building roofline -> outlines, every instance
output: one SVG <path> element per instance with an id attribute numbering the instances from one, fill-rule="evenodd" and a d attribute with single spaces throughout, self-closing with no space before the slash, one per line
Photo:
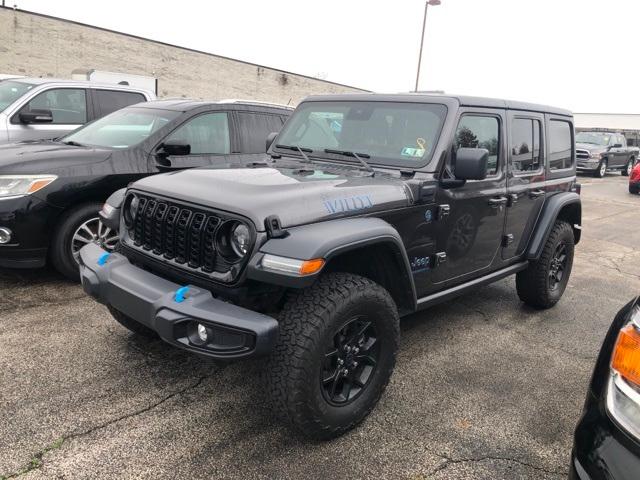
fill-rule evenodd
<path id="1" fill-rule="evenodd" d="M 355 89 L 364 92 L 370 92 L 370 91 L 359 87 L 321 79 L 314 77 L 285 70 L 238 59 L 191 48 L 173 44 L 110 29 L 41 13 L 10 7 L 0 5 L 0 10 L 15 11 L 54 20 L 116 34 L 165 46 L 176 48 L 187 51 L 232 61 L 238 62 L 243 64 L 271 70 L 308 79 L 343 87 Z"/>

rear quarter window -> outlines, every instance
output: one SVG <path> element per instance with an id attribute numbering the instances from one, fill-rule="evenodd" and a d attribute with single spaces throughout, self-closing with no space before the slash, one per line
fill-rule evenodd
<path id="1" fill-rule="evenodd" d="M 551 171 L 571 168 L 573 165 L 573 146 L 572 127 L 570 122 L 559 120 L 551 120 L 549 123 L 549 142 L 550 146 L 549 157 L 549 168 Z"/>
<path id="2" fill-rule="evenodd" d="M 99 116 L 104 116 L 127 106 L 146 101 L 146 99 L 143 94 L 132 92 L 115 91 L 107 90 L 94 90 Z"/>

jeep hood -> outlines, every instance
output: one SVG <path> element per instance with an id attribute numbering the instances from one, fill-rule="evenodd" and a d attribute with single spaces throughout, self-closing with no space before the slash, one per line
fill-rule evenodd
<path id="1" fill-rule="evenodd" d="M 52 141 L 35 141 L 0 145 L 0 174 L 56 174 L 77 166 L 106 160 L 111 155 L 112 151 L 108 149 L 72 146 Z"/>
<path id="2" fill-rule="evenodd" d="M 305 165 L 304 169 L 279 167 L 219 169 L 211 168 L 200 168 L 153 176 L 138 181 L 132 185 L 134 189 L 194 204 L 235 213 L 250 219 L 259 231 L 264 231 L 264 220 L 271 215 L 277 215 L 283 228 L 325 220 L 404 207 L 408 205 L 411 197 L 408 189 L 402 180 L 385 174 L 377 174 L 373 178 L 356 169 L 332 169 L 315 164 Z"/>

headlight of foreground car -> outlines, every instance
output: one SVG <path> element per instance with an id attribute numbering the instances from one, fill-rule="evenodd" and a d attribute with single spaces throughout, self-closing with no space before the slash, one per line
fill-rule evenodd
<path id="1" fill-rule="evenodd" d="M 45 187 L 58 178 L 54 175 L 0 175 L 0 198 L 32 194 Z"/>
<path id="2" fill-rule="evenodd" d="M 611 373 L 609 381 L 606 401 L 607 409 L 613 418 L 629 433 L 640 440 L 640 309 L 637 305 L 632 311 L 631 320 L 622 329 L 619 334 L 612 354 L 611 367 Z"/>
<path id="3" fill-rule="evenodd" d="M 251 241 L 251 237 L 249 227 L 243 223 L 237 223 L 231 232 L 231 244 L 234 252 L 240 257 L 244 257 L 247 253 L 249 249 Z"/>

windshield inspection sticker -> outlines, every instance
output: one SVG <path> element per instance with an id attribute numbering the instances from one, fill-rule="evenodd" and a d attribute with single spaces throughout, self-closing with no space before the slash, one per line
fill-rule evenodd
<path id="1" fill-rule="evenodd" d="M 418 138 L 416 141 L 417 147 L 404 147 L 401 152 L 401 156 L 417 157 L 415 158 L 423 157 L 426 151 L 426 140 L 422 138 Z"/>

